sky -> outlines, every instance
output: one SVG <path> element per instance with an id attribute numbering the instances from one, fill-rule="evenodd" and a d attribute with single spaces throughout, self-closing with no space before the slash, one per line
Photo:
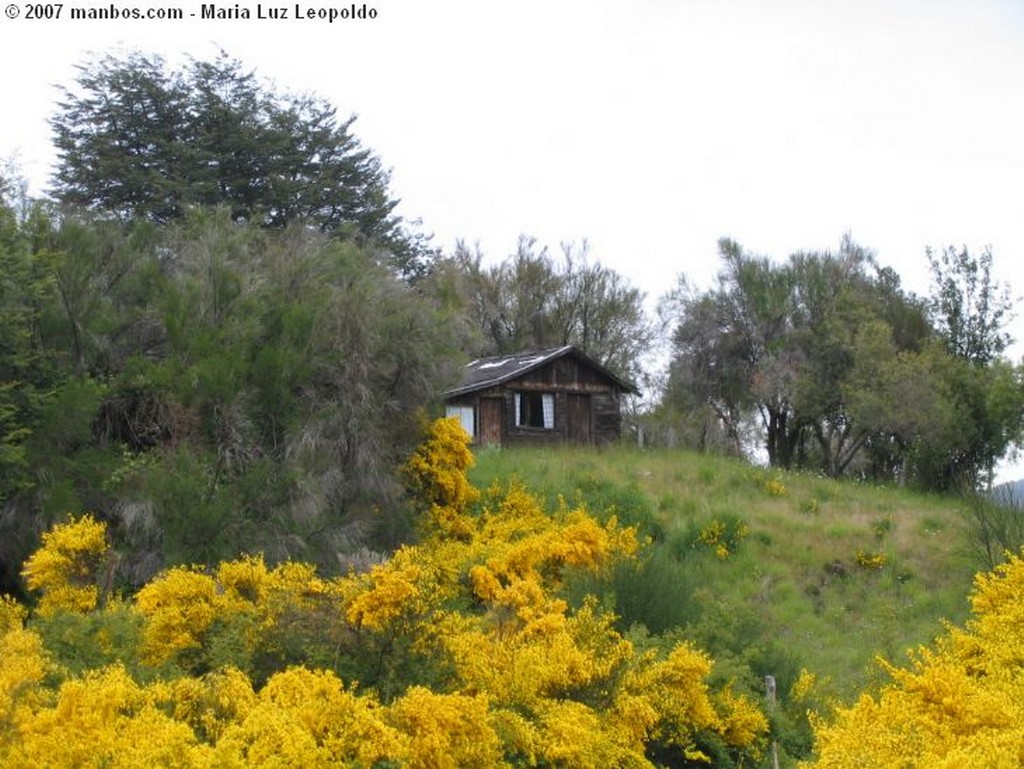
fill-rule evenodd
<path id="1" fill-rule="evenodd" d="M 462 238 L 495 262 L 514 252 L 519 235 L 530 235 L 557 252 L 561 242 L 588 240 L 591 258 L 622 273 L 654 303 L 684 275 L 698 288 L 709 288 L 718 268 L 717 239 L 730 236 L 748 250 L 781 260 L 797 250 L 835 249 L 846 232 L 902 276 L 905 287 L 922 295 L 930 290 L 925 247 L 993 248 L 995 274 L 1019 297 L 1024 290 L 1024 2 L 1017 0 L 564 0 L 501 2 L 430 0 L 224 2 L 217 5 L 250 19 L 203 20 L 200 0 L 73 0 L 60 6 L 60 19 L 29 18 L 36 3 L 6 0 L 0 26 L 0 158 L 14 156 L 36 193 L 43 192 L 54 159 L 47 122 L 60 92 L 91 55 L 139 50 L 179 62 L 186 56 L 210 60 L 222 49 L 281 90 L 316 93 L 356 119 L 352 130 L 391 170 L 392 188 L 404 217 L 421 220 L 437 246 L 449 251 Z M 180 8 L 183 20 L 71 20 L 72 9 Z M 296 19 L 297 12 L 354 9 L 376 16 L 360 20 Z M 259 7 L 286 9 L 289 18 L 258 19 Z M 1009 331 L 1024 341 L 1024 318 L 1017 317 Z M 1016 464 L 1004 477 L 1024 477 L 1024 464 Z M 1010 355 L 1024 357 L 1020 342 Z"/>

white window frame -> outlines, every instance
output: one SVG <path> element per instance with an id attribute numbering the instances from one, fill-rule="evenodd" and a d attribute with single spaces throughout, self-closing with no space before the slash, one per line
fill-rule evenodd
<path id="1" fill-rule="evenodd" d="M 471 438 L 476 438 L 476 427 L 475 408 L 471 405 L 446 404 L 446 417 L 458 417 L 461 425 Z"/>
<path id="2" fill-rule="evenodd" d="M 524 423 L 522 417 L 522 392 L 514 392 L 514 403 L 515 423 L 516 427 L 551 430 L 555 429 L 555 399 L 553 393 L 540 393 L 541 398 L 542 420 L 542 428 Z"/>

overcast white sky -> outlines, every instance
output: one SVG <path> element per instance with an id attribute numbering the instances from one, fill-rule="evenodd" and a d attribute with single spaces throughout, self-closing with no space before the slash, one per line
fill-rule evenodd
<path id="1" fill-rule="evenodd" d="M 557 248 L 559 241 L 589 239 L 592 257 L 626 275 L 654 301 L 684 272 L 699 287 L 708 287 L 717 268 L 716 241 L 727 235 L 753 251 L 783 259 L 795 250 L 834 248 L 847 230 L 918 293 L 928 292 L 925 246 L 993 247 L 997 276 L 1024 292 L 1024 197 L 1024 2 L 1020 0 L 590 0 L 523 0 L 501 3 L 460 0 L 380 0 L 366 4 L 378 17 L 368 21 L 260 20 L 202 21 L 199 0 L 69 0 L 57 20 L 26 20 L 29 4 L 15 0 L 19 18 L 0 17 L 0 157 L 16 155 L 37 193 L 44 187 L 52 157 L 46 118 L 53 112 L 57 84 L 69 84 L 88 53 L 138 49 L 177 60 L 184 54 L 211 59 L 221 47 L 282 89 L 315 92 L 358 118 L 353 130 L 392 170 L 393 189 L 407 218 L 421 218 L 439 246 L 449 250 L 457 238 L 475 241 L 495 260 L 510 254 L 521 232 Z M 179 6 L 185 21 L 71 21 L 70 9 Z M 349 8 L 351 3 L 303 0 L 301 8 Z M 295 0 L 277 0 L 262 7 L 286 7 L 295 16 Z M 257 1 L 241 0 L 236 6 L 257 15 Z M 1024 341 L 1024 319 L 1018 318 L 1011 331 Z"/>

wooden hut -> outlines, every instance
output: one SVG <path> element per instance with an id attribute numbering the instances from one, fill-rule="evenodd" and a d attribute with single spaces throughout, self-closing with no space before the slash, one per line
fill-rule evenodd
<path id="1" fill-rule="evenodd" d="M 463 426 L 478 445 L 573 442 L 587 444 L 600 444 L 619 439 L 621 432 L 621 395 L 639 393 L 635 385 L 617 376 L 571 345 L 552 349 L 476 359 L 466 365 L 460 385 L 444 393 L 447 416 L 459 416 Z"/>

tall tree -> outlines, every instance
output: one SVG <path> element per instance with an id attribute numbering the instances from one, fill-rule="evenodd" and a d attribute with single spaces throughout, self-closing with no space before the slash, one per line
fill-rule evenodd
<path id="1" fill-rule="evenodd" d="M 703 294 L 686 297 L 679 305 L 680 316 L 673 337 L 673 374 L 688 380 L 682 387 L 694 388 L 700 398 L 710 404 L 735 440 L 739 441 L 740 422 L 751 408 L 759 413 L 764 430 L 766 451 L 772 465 L 787 467 L 792 463 L 803 428 L 793 406 L 796 378 L 800 360 L 792 338 L 791 295 L 791 271 L 775 266 L 768 258 L 748 254 L 734 241 L 722 239 L 718 246 L 723 266 L 718 276 L 716 288 Z"/>
<path id="2" fill-rule="evenodd" d="M 722 264 L 715 289 L 702 293 L 683 290 L 672 304 L 677 312 L 667 396 L 680 404 L 706 403 L 738 446 L 743 424 L 752 412 L 759 417 L 768 461 L 774 466 L 813 465 L 834 476 L 847 472 L 880 427 L 868 408 L 855 408 L 854 384 L 866 382 L 866 372 L 884 368 L 891 373 L 905 370 L 890 364 L 902 351 L 895 341 L 917 344 L 920 315 L 912 298 L 905 298 L 891 272 L 877 270 L 872 254 L 845 236 L 836 252 L 796 253 L 782 264 L 748 253 L 732 240 L 719 241 Z M 889 324 L 889 318 L 906 326 L 897 334 Z"/>
<path id="3" fill-rule="evenodd" d="M 362 545 L 391 546 L 408 534 L 406 511 L 392 470 L 418 436 L 420 411 L 454 378 L 459 346 L 454 325 L 434 298 L 404 283 L 378 262 L 372 250 L 298 225 L 272 230 L 231 221 L 226 209 L 192 211 L 173 226 L 136 221 L 128 225 L 88 215 L 18 219 L 8 206 L 0 206 L 0 589 L 14 590 L 17 576 L 3 573 L 4 565 L 19 563 L 36 532 L 70 509 L 87 509 L 112 522 L 130 554 L 131 579 L 144 579 L 160 565 L 249 550 L 275 558 L 303 555 L 329 567 Z"/>
<path id="4" fill-rule="evenodd" d="M 467 313 L 482 333 L 479 354 L 494 354 L 567 345 L 576 345 L 597 361 L 624 376 L 635 378 L 640 375 L 642 358 L 653 342 L 653 329 L 643 309 L 644 295 L 617 272 L 590 259 L 588 244 L 563 243 L 561 260 L 554 257 L 534 239 L 524 236 L 519 239 L 516 252 L 497 265 L 485 266 L 483 254 L 460 243 L 450 263 L 462 279 L 458 281 Z"/>
<path id="5" fill-rule="evenodd" d="M 63 89 L 63 99 L 51 122 L 59 158 L 53 190 L 58 200 L 111 214 L 121 219 L 144 218 L 161 223 L 181 219 L 189 206 L 228 206 L 233 218 L 276 228 L 300 222 L 327 232 L 354 237 L 389 254 L 391 263 L 406 277 L 419 277 L 435 255 L 422 235 L 393 212 L 398 202 L 390 196 L 388 171 L 351 131 L 355 116 L 339 121 L 335 107 L 319 97 L 276 92 L 224 52 L 213 61 L 193 61 L 172 71 L 160 57 L 134 53 L 120 58 L 109 55 L 81 65 L 75 87 Z"/>
<path id="6" fill-rule="evenodd" d="M 930 247 L 926 251 L 933 283 L 930 305 L 933 321 L 951 354 L 978 365 L 985 365 L 997 358 L 1006 350 L 1012 340 L 1004 329 L 1012 314 L 1012 301 L 1007 287 L 994 280 L 992 273 L 992 251 L 986 247 L 978 257 L 972 256 L 966 247 L 958 250 L 950 245 L 937 256 Z"/>
<path id="7" fill-rule="evenodd" d="M 1009 364 L 1002 356 L 1013 340 L 1005 329 L 1014 309 L 1009 288 L 994 279 L 992 249 L 984 248 L 979 256 L 972 255 L 966 247 L 959 249 L 950 246 L 937 255 L 929 247 L 926 251 L 932 278 L 932 293 L 929 304 L 932 319 L 947 352 L 964 365 L 951 365 L 944 370 L 960 428 L 959 439 L 945 450 L 929 455 L 930 471 L 941 485 L 976 490 L 989 484 L 997 462 L 1013 444 L 1020 440 L 1024 410 L 1024 371 Z"/>

